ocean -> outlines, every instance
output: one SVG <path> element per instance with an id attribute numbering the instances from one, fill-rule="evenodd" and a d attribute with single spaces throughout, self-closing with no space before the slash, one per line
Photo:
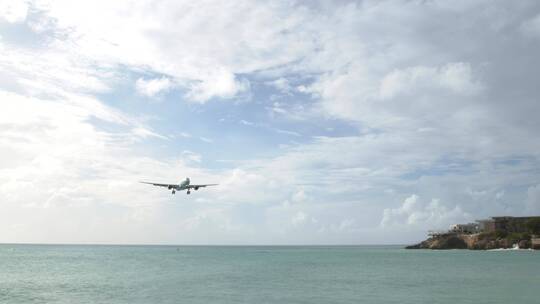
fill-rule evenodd
<path id="1" fill-rule="evenodd" d="M 0 303 L 246 303 L 475 303 L 540 303 L 540 251 L 480 251 L 452 250 L 446 251 L 406 250 L 399 246 L 115 246 L 93 245 L 6 245 L 0 245 Z"/>

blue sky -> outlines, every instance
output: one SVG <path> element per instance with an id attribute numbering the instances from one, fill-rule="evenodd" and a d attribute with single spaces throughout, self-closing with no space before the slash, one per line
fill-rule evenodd
<path id="1" fill-rule="evenodd" d="M 540 7 L 536 1 L 336 1 L 231 1 L 103 1 L 87 2 L 37 0 L 33 1 L 0 1 L 0 206 L 0 242 L 232 244 L 348 244 L 409 243 L 423 239 L 426 231 L 496 215 L 540 214 L 540 110 L 538 84 L 540 33 Z M 196 183 L 220 183 L 219 187 L 175 196 L 137 181 L 176 182 L 188 176 Z"/>

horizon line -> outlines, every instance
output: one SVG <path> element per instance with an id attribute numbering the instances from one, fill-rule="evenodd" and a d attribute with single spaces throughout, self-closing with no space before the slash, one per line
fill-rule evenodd
<path id="1" fill-rule="evenodd" d="M 366 246 L 404 246 L 408 244 L 168 244 L 166 243 L 162 244 L 154 243 L 156 244 L 148 243 L 129 243 L 125 244 L 111 243 L 42 243 L 22 242 L 18 243 L 8 242 L 0 242 L 0 246 L 5 245 L 26 245 L 49 246 L 120 246 L 155 246 L 172 247 L 176 246 L 185 247 L 268 247 L 272 246 L 281 247 L 315 247 L 319 246 L 330 247 L 343 247 Z"/>

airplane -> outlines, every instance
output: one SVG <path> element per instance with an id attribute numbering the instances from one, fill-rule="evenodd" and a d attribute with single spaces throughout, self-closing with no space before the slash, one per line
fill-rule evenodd
<path id="1" fill-rule="evenodd" d="M 189 195 L 191 189 L 197 190 L 204 187 L 219 185 L 217 184 L 206 184 L 196 185 L 190 184 L 190 180 L 188 176 L 186 179 L 179 184 L 164 184 L 148 182 L 141 181 L 140 183 L 149 184 L 156 186 L 165 187 L 172 191 L 173 196 L 177 191 L 187 190 L 187 194 Z"/>

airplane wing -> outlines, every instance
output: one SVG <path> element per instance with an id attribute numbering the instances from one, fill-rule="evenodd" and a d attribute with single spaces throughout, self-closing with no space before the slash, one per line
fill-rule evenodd
<path id="1" fill-rule="evenodd" d="M 171 187 L 175 187 L 178 185 L 172 184 L 165 184 L 157 183 L 147 182 L 141 181 L 140 183 L 148 184 L 156 186 L 165 187 L 169 188 L 170 189 Z"/>
<path id="2" fill-rule="evenodd" d="M 188 188 L 195 189 L 201 188 L 209 186 L 215 186 L 219 184 L 202 184 L 200 185 L 189 185 Z"/>

